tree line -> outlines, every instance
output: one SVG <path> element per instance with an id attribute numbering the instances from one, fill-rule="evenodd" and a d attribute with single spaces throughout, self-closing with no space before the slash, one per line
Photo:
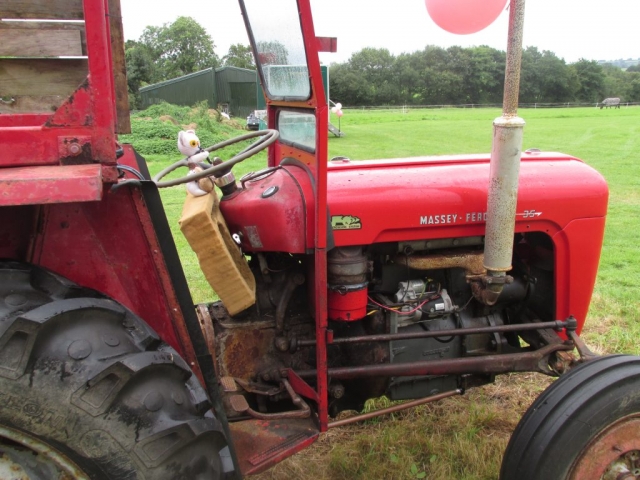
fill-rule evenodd
<path id="1" fill-rule="evenodd" d="M 486 46 L 465 48 L 454 46 L 446 49 L 435 46 L 428 46 L 417 52 L 392 55 L 387 49 L 365 48 L 352 55 L 347 62 L 330 65 L 330 90 L 332 99 L 349 106 L 394 105 L 493 104 L 502 102 L 506 52 Z M 147 26 L 138 40 L 130 40 L 124 43 L 131 108 L 139 108 L 138 90 L 143 86 L 167 80 L 211 67 L 232 66 L 243 68 L 256 68 L 250 46 L 239 44 L 231 45 L 226 55 L 221 58 L 215 53 L 215 44 L 204 28 L 192 17 L 179 17 L 173 22 L 159 26 Z M 594 61 L 582 59 L 570 65 L 550 51 L 540 51 L 535 47 L 528 47 L 523 51 L 521 75 L 520 103 L 600 102 L 607 97 L 620 97 L 623 101 L 640 102 L 640 65 L 630 67 L 625 71 L 613 65 L 601 65 Z"/>
<path id="2" fill-rule="evenodd" d="M 428 46 L 422 50 L 395 56 L 386 49 L 365 48 L 351 56 L 347 62 L 330 65 L 330 91 L 332 99 L 351 106 L 393 105 L 486 104 L 502 102 L 506 56 L 505 52 L 486 46 L 464 48 L 455 46 L 446 49 L 436 46 Z M 625 71 L 612 65 L 601 65 L 596 61 L 582 59 L 570 65 L 550 51 L 540 51 L 535 47 L 529 47 L 523 50 L 521 72 L 520 103 L 600 102 L 607 97 L 620 97 L 623 101 L 640 102 L 640 66 L 630 67 Z"/>
<path id="3" fill-rule="evenodd" d="M 141 87 L 178 77 L 211 67 L 230 66 L 255 69 L 255 65 L 250 47 L 240 44 L 231 45 L 227 54 L 220 59 L 215 52 L 215 45 L 211 37 L 197 21 L 190 17 L 179 17 L 174 22 L 165 24 L 159 27 L 147 26 L 138 40 L 128 40 L 125 44 L 125 54 L 129 94 L 129 101 L 131 108 L 139 108 L 138 92 Z"/>

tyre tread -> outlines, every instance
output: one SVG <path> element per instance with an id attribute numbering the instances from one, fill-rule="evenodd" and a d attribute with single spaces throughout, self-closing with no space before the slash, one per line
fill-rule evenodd
<path id="1" fill-rule="evenodd" d="M 516 479 L 523 480 L 548 478 L 541 467 L 547 459 L 556 454 L 559 448 L 558 439 L 562 435 L 570 434 L 568 425 L 572 422 L 584 422 L 580 419 L 584 412 L 603 402 L 603 392 L 620 392 L 629 387 L 637 389 L 640 384 L 640 357 L 625 355 L 611 355 L 597 358 L 575 368 L 552 384 L 537 398 L 524 415 L 513 433 L 505 453 L 500 476 L 502 480 Z"/>
<path id="2" fill-rule="evenodd" d="M 142 320 L 123 306 L 99 293 L 82 287 L 42 268 L 11 261 L 0 261 L 0 389 L 17 398 L 21 396 L 25 401 L 45 403 L 48 398 L 56 398 L 56 418 L 76 418 L 74 426 L 61 428 L 58 423 L 38 427 L 39 436 L 74 460 L 93 478 L 120 479 L 151 478 L 155 479 L 196 478 L 204 468 L 212 479 L 222 477 L 220 459 L 214 454 L 226 446 L 220 423 L 209 412 L 211 405 L 205 392 L 185 361 Z M 0 423 L 27 430 L 28 417 L 14 416 L 0 404 Z M 25 308 L 14 309 L 4 306 L 3 298 L 18 294 L 30 299 Z M 91 347 L 74 357 L 69 350 L 74 341 L 84 342 Z M 62 364 L 60 380 L 55 382 L 55 390 L 51 390 L 52 378 Z M 107 338 L 117 338 L 117 342 L 95 341 Z M 16 357 L 16 342 L 20 343 L 21 352 Z M 135 437 L 127 435 L 135 426 Z M 93 447 L 103 441 L 105 448 Z M 149 396 L 156 402 L 147 403 Z M 60 441 L 65 434 L 68 442 Z M 81 428 L 77 434 L 73 428 Z"/>

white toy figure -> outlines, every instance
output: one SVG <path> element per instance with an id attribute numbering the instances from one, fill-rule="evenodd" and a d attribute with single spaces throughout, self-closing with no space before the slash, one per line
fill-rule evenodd
<path id="1" fill-rule="evenodd" d="M 178 135 L 177 147 L 180 152 L 187 157 L 189 169 L 188 175 L 203 171 L 199 164 L 207 160 L 209 153 L 201 148 L 199 139 L 193 130 L 186 131 L 180 131 Z M 187 191 L 195 196 L 200 196 L 205 195 L 213 190 L 213 184 L 210 178 L 205 178 L 197 181 L 193 181 L 186 184 Z"/>

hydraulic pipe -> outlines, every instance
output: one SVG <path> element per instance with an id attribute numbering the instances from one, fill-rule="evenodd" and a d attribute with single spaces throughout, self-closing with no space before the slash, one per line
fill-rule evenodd
<path id="1" fill-rule="evenodd" d="M 461 395 L 465 392 L 461 389 L 456 389 L 456 390 L 445 392 L 427 397 L 407 402 L 382 409 L 350 417 L 332 422 L 328 424 L 329 428 L 337 427 L 377 417 L 383 415 L 398 412 L 410 408 L 437 401 L 457 395 Z"/>
<path id="2" fill-rule="evenodd" d="M 495 374 L 517 372 L 537 372 L 549 375 L 555 374 L 547 366 L 549 356 L 556 352 L 574 350 L 574 343 L 561 343 L 548 345 L 534 351 L 529 351 L 522 353 L 498 354 L 474 357 L 464 357 L 401 363 L 330 368 L 327 373 L 330 378 L 337 380 L 388 377 L 398 377 L 436 375 Z M 295 371 L 302 378 L 312 378 L 317 374 L 316 370 Z"/>
<path id="3" fill-rule="evenodd" d="M 487 270 L 487 275 L 482 288 L 474 290 L 475 297 L 486 304 L 491 305 L 496 302 L 506 280 L 506 273 L 511 267 L 521 153 L 522 149 L 524 120 L 517 115 L 522 49 L 522 40 L 525 0 L 510 0 L 509 34 L 507 52 L 502 116 L 493 121 L 494 129 L 491 156 L 484 259 L 484 266 Z"/>
<path id="4" fill-rule="evenodd" d="M 485 327 L 478 327 L 428 331 L 370 335 L 334 338 L 331 345 L 342 344 L 365 343 L 388 341 L 394 341 L 412 339 L 421 339 L 425 338 L 459 336 L 482 334 L 515 332 L 530 331 L 544 329 L 553 329 L 559 331 L 571 325 L 569 322 L 557 320 L 549 322 L 540 322 L 512 325 L 505 325 Z M 316 345 L 316 339 L 303 339 L 296 342 L 296 347 L 307 347 Z"/>

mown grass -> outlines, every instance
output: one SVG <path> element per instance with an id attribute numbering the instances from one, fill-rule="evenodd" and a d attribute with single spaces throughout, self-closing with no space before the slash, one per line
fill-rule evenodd
<path id="1" fill-rule="evenodd" d="M 503 451 L 519 418 L 536 396 L 549 384 L 550 380 L 533 374 L 499 376 L 495 384 L 469 392 L 464 396 L 363 423 L 334 429 L 323 435 L 315 445 L 256 478 L 263 479 L 435 479 L 497 479 Z M 602 353 L 622 352 L 640 354 L 640 288 L 640 140 L 640 107 L 614 110 L 578 109 L 522 109 L 519 114 L 526 120 L 524 147 L 568 153 L 582 159 L 602 173 L 609 183 L 610 200 L 604 244 L 598 277 L 584 335 L 590 346 Z M 497 109 L 456 110 L 458 109 L 368 112 L 347 109 L 340 123 L 346 137 L 329 139 L 330 156 L 345 155 L 355 160 L 424 155 L 487 152 L 491 149 L 492 120 L 501 114 Z M 176 227 L 185 190 L 178 188 L 163 190 L 163 198 L 195 300 L 210 300 L 214 296 L 200 277 L 196 262 Z M 151 171 L 157 171 L 170 161 L 180 159 L 176 156 L 148 156 Z M 264 156 L 244 163 L 237 168 L 239 173 L 262 168 Z M 370 408 L 385 404 L 383 399 L 372 402 Z"/>

